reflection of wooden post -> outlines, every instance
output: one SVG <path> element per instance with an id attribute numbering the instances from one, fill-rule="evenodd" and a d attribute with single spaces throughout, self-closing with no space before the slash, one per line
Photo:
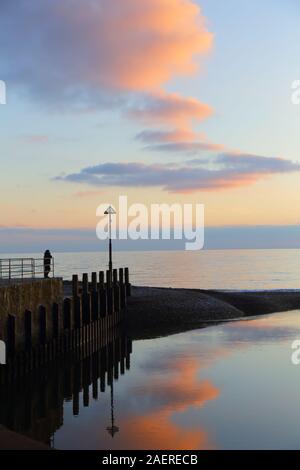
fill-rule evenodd
<path id="1" fill-rule="evenodd" d="M 130 368 L 130 354 L 132 351 L 131 346 L 131 342 L 127 337 L 126 342 L 126 369 L 129 370 Z"/>
<path id="2" fill-rule="evenodd" d="M 98 382 L 97 380 L 93 380 L 92 388 L 93 398 L 95 400 L 99 399 L 98 398 Z"/>
<path id="3" fill-rule="evenodd" d="M 100 388 L 101 392 L 105 392 L 105 384 L 106 386 L 105 377 L 106 379 L 105 375 L 107 368 L 107 348 L 105 347 L 103 347 L 100 352 L 100 372 L 101 370 L 100 379 Z"/>
<path id="4" fill-rule="evenodd" d="M 74 367 L 74 383 L 73 402 L 73 412 L 74 416 L 78 416 L 79 414 L 79 398 L 81 379 L 81 363 L 77 361 Z"/>
<path id="5" fill-rule="evenodd" d="M 96 400 L 98 399 L 98 354 L 97 352 L 93 354 L 92 359 L 92 387 L 93 399 Z"/>
<path id="6" fill-rule="evenodd" d="M 117 380 L 119 376 L 119 367 L 120 351 L 120 347 L 119 338 L 116 338 L 114 342 L 114 366 L 113 364 L 114 376 L 115 380 Z"/>
<path id="7" fill-rule="evenodd" d="M 101 371 L 100 378 L 100 389 L 101 393 L 104 393 L 105 391 L 106 382 L 105 381 L 105 371 Z"/>
<path id="8" fill-rule="evenodd" d="M 71 401 L 72 397 L 73 388 L 72 385 L 72 367 L 66 367 L 63 372 L 64 374 L 63 378 L 64 382 L 63 387 L 63 392 L 64 396 L 67 401 Z"/>
<path id="9" fill-rule="evenodd" d="M 125 280 L 126 290 L 126 294 L 127 296 L 131 296 L 131 285 L 129 281 L 129 270 L 127 266 L 125 269 Z"/>
<path id="10" fill-rule="evenodd" d="M 89 405 L 89 386 L 90 366 L 90 361 L 89 357 L 87 358 L 86 358 L 83 364 L 83 403 L 84 407 L 88 407 Z"/>
<path id="11" fill-rule="evenodd" d="M 126 339 L 123 335 L 120 339 L 121 346 L 120 350 L 121 349 L 120 353 L 121 357 L 120 362 L 120 369 L 121 375 L 124 375 L 125 373 L 125 365 L 126 347 Z"/>

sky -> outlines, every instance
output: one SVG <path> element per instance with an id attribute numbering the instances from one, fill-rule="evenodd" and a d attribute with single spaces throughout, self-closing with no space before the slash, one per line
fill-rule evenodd
<path id="1" fill-rule="evenodd" d="M 113 0 L 27 0 L 2 0 L 0 10 L 0 80 L 6 81 L 7 105 L 0 105 L 1 213 L 1 251 L 11 250 L 10 233 L 18 234 L 15 248 L 22 250 L 21 230 L 25 229 L 34 248 L 36 230 L 42 231 L 46 243 L 50 230 L 66 235 L 78 229 L 93 231 L 97 224 L 96 209 L 101 202 L 117 205 L 119 195 L 127 195 L 130 203 L 205 203 L 205 223 L 208 228 L 220 229 L 221 238 L 225 227 L 237 228 L 234 238 L 240 246 L 241 227 L 249 227 L 248 237 L 257 248 L 262 230 L 252 232 L 254 227 L 269 226 L 270 237 L 277 237 L 278 226 L 285 227 L 285 248 L 300 222 L 300 203 L 299 181 L 300 169 L 299 136 L 300 107 L 291 103 L 291 83 L 300 78 L 299 49 L 299 6 L 296 0 L 251 0 Z"/>

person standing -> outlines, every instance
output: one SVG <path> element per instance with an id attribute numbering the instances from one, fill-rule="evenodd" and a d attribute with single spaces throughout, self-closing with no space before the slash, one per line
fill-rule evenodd
<path id="1" fill-rule="evenodd" d="M 49 278 L 49 274 L 51 271 L 51 262 L 52 256 L 49 250 L 46 250 L 44 254 L 44 278 Z"/>

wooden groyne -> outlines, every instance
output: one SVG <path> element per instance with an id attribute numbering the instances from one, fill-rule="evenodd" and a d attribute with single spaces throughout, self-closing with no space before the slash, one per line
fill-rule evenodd
<path id="1" fill-rule="evenodd" d="M 19 315 L 7 314 L 4 331 L 4 338 L 6 345 L 7 364 L 0 367 L 0 383 L 27 374 L 30 370 L 38 368 L 71 351 L 86 349 L 91 351 L 95 348 L 104 347 L 111 339 L 111 331 L 121 323 L 126 309 L 127 299 L 131 292 L 128 268 L 114 269 L 112 273 L 108 271 L 93 272 L 90 280 L 88 274 L 83 274 L 81 284 L 77 275 L 73 275 L 72 282 L 72 296 L 64 298 L 60 303 L 53 303 L 50 308 L 40 304 L 37 314 L 27 309 Z"/>

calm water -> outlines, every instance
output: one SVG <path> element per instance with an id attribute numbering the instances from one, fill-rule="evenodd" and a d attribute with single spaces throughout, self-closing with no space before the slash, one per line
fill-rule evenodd
<path id="1" fill-rule="evenodd" d="M 145 448 L 181 449 L 280 448 L 300 448 L 300 401 L 299 397 L 300 383 L 300 368 L 291 364 L 291 342 L 300 336 L 300 310 L 244 322 L 238 322 L 160 339 L 134 342 L 130 370 L 114 386 L 115 416 L 119 431 L 112 440 L 105 428 L 109 422 L 109 392 L 93 403 L 79 419 L 72 417 L 70 406 L 65 405 L 64 425 L 55 435 L 55 443 L 58 448 L 126 449 Z"/>
<path id="2" fill-rule="evenodd" d="M 221 250 L 219 251 L 178 252 L 117 252 L 114 256 L 114 262 L 117 267 L 127 265 L 130 269 L 132 282 L 137 285 L 145 285 L 169 287 L 232 289 L 274 289 L 299 288 L 300 258 L 300 250 Z M 102 253 L 55 253 L 56 274 L 70 279 L 73 274 L 77 274 L 107 269 L 107 254 Z M 40 258 L 41 253 L 31 255 Z M 8 257 L 14 255 L 4 255 Z"/>
<path id="3" fill-rule="evenodd" d="M 125 373 L 121 376 L 122 365 L 115 365 L 109 374 L 115 376 L 113 383 L 107 374 L 97 379 L 97 374 L 93 377 L 94 363 L 90 361 L 71 366 L 56 366 L 56 370 L 43 374 L 25 385 L 20 384 L 18 389 L 1 396 L 0 409 L 1 422 L 61 449 L 283 449 L 300 449 L 300 398 L 300 367 L 291 364 L 291 342 L 300 337 L 300 310 L 244 321 L 239 321 L 159 339 L 133 342 L 132 353 L 127 356 Z M 113 402 L 114 424 L 118 429 L 113 438 L 106 428 L 111 428 Z M 127 351 L 131 351 L 130 342 L 127 338 Z"/>

